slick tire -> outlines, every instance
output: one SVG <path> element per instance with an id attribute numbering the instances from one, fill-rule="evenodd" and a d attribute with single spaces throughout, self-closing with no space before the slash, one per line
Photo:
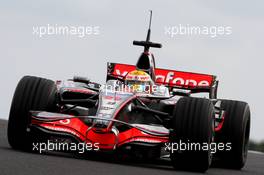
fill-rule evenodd
<path id="1" fill-rule="evenodd" d="M 17 86 L 13 97 L 9 116 L 7 134 L 9 143 L 12 148 L 25 151 L 32 151 L 32 142 L 33 140 L 32 133 L 28 132 L 28 127 L 30 122 L 30 118 L 29 111 L 32 110 L 47 111 L 51 111 L 55 110 L 56 104 L 55 106 L 56 100 L 56 86 L 54 82 L 50 80 L 37 77 L 29 76 L 24 76 L 19 82 Z"/>
<path id="2" fill-rule="evenodd" d="M 221 100 L 221 107 L 225 112 L 225 117 L 222 129 L 217 137 L 218 142 L 221 142 L 225 144 L 230 144 L 231 150 L 227 150 L 222 152 L 219 152 L 218 155 L 220 159 L 220 163 L 226 167 L 234 169 L 239 169 L 243 168 L 246 162 L 249 142 L 250 128 L 250 110 L 249 105 L 245 102 L 230 100 Z"/>
<path id="3" fill-rule="evenodd" d="M 179 100 L 175 106 L 173 113 L 172 126 L 172 131 L 170 134 L 170 138 L 171 146 L 170 155 L 172 162 L 173 166 L 177 169 L 181 169 L 191 171 L 200 172 L 204 172 L 208 169 L 211 164 L 212 160 L 212 154 L 209 148 L 207 149 L 202 149 L 203 144 L 210 146 L 213 139 L 214 125 L 214 107 L 211 101 L 207 99 L 201 98 L 184 97 Z M 197 145 L 192 148 L 187 149 L 187 144 L 193 144 Z M 179 146 L 184 144 L 181 143 L 185 143 L 185 150 Z M 174 146 L 178 146 L 177 150 L 171 150 L 176 147 Z M 172 148 L 172 143 L 174 145 Z"/>

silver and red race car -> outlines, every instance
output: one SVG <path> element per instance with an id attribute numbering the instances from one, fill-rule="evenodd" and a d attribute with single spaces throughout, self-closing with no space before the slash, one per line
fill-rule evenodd
<path id="1" fill-rule="evenodd" d="M 156 68 L 153 54 L 149 52 L 150 47 L 160 48 L 162 44 L 150 42 L 150 27 L 146 41 L 134 41 L 133 44 L 145 47 L 135 66 L 108 62 L 106 83 L 102 85 L 91 81 L 87 78 L 79 77 L 64 81 L 54 81 L 38 77 L 26 76 L 21 79 L 16 88 L 11 106 L 8 127 L 8 141 L 12 148 L 27 151 L 37 151 L 45 143 L 53 144 L 53 149 L 57 150 L 58 146 L 63 145 L 65 149 L 67 144 L 78 144 L 82 143 L 89 147 L 88 151 L 99 152 L 107 151 L 153 159 L 158 159 L 165 155 L 171 160 L 174 167 L 187 170 L 204 172 L 209 168 L 213 160 L 231 168 L 240 169 L 244 166 L 247 158 L 248 145 L 250 129 L 250 112 L 249 105 L 245 102 L 230 100 L 217 99 L 217 89 L 218 83 L 216 76 L 205 74 L 186 72 Z M 198 93 L 208 93 L 208 98 L 192 97 Z M 45 146 L 44 150 L 49 150 L 49 146 Z"/>

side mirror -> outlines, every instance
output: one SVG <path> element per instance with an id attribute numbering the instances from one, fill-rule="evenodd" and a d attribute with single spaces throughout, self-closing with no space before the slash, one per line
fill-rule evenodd
<path id="1" fill-rule="evenodd" d="M 74 83 L 75 82 L 79 82 L 89 84 L 90 82 L 90 81 L 87 77 L 75 76 L 73 78 Z"/>

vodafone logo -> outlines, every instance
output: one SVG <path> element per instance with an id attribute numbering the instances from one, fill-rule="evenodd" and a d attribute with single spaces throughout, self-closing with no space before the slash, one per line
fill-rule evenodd
<path id="1" fill-rule="evenodd" d="M 63 120 L 58 121 L 62 124 L 66 125 L 70 123 L 70 119 L 66 119 L 64 120 Z"/>
<path id="2" fill-rule="evenodd" d="M 171 71 L 163 69 L 156 69 L 156 83 L 166 84 L 169 85 L 174 86 L 172 85 L 179 86 L 187 86 L 194 87 L 198 86 L 203 87 L 209 87 L 212 81 L 212 76 L 210 75 L 200 74 L 184 72 L 176 71 Z M 124 76 L 129 72 L 125 67 L 121 69 L 115 69 L 114 74 L 122 76 Z"/>
<path id="3" fill-rule="evenodd" d="M 199 81 L 192 79 L 184 79 L 186 78 L 175 76 L 177 75 L 173 72 L 168 72 L 167 75 L 156 75 L 156 82 L 158 83 L 162 83 L 175 85 L 188 86 L 209 86 L 210 84 L 207 80 L 203 80 Z"/>

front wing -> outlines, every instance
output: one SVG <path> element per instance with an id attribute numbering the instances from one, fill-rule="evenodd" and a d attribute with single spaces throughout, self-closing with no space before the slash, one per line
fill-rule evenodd
<path id="1" fill-rule="evenodd" d="M 93 144 L 97 143 L 100 150 L 113 150 L 126 144 L 143 144 L 156 145 L 163 144 L 169 141 L 169 130 L 163 127 L 138 124 L 131 124 L 117 120 L 113 119 L 100 118 L 95 116 L 76 116 L 64 114 L 36 111 L 31 111 L 31 122 L 30 127 L 38 129 L 46 134 L 58 134 L 64 136 L 70 136 L 79 142 L 89 143 Z M 87 124 L 84 120 L 107 120 L 124 125 L 125 125 L 130 129 L 120 132 L 114 125 L 109 129 L 96 128 L 94 124 Z"/>

